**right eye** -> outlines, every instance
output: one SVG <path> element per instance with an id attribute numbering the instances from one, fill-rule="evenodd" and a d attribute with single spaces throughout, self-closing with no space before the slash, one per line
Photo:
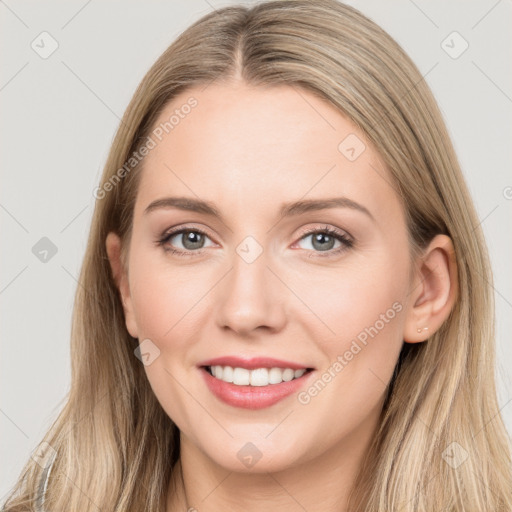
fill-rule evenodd
<path id="1" fill-rule="evenodd" d="M 194 228 L 179 228 L 174 230 L 166 232 L 158 241 L 158 245 L 162 246 L 164 250 L 180 256 L 188 257 L 202 254 L 203 245 L 206 238 L 210 239 L 204 231 Z M 176 242 L 172 243 L 174 239 L 182 243 L 182 248 L 176 248 L 175 245 Z"/>

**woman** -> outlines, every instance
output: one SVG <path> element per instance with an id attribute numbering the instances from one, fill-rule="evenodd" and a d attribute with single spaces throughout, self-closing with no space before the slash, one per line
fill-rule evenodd
<path id="1" fill-rule="evenodd" d="M 75 303 L 72 338 L 72 389 L 64 410 L 43 440 L 37 456 L 29 462 L 4 510 L 157 510 L 508 511 L 512 510 L 510 441 L 498 410 L 494 377 L 493 311 L 490 268 L 481 229 L 448 134 L 433 96 L 414 64 L 385 32 L 353 8 L 331 0 L 289 0 L 220 9 L 199 20 L 172 44 L 145 76 L 124 115 L 95 195 L 97 201 Z"/>

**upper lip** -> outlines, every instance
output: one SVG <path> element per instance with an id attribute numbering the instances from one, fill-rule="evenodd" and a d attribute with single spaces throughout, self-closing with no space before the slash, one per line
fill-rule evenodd
<path id="1" fill-rule="evenodd" d="M 202 367 L 207 366 L 226 366 L 244 368 L 250 370 L 260 368 L 288 368 L 296 370 L 303 369 L 307 369 L 312 367 L 303 364 L 290 361 L 285 361 L 267 357 L 242 358 L 237 356 L 225 356 L 206 360 L 199 363 L 198 366 Z"/>

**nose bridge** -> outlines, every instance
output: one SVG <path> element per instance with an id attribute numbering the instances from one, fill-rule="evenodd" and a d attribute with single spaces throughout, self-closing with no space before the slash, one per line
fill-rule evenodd
<path id="1" fill-rule="evenodd" d="M 274 330 L 280 328 L 285 317 L 281 298 L 283 291 L 279 282 L 267 266 L 270 262 L 269 253 L 255 238 L 247 236 L 236 248 L 232 260 L 232 268 L 224 280 L 224 284 L 219 291 L 218 308 L 218 320 L 221 327 L 228 327 L 240 333 L 246 333 L 261 326 L 265 326 Z"/>

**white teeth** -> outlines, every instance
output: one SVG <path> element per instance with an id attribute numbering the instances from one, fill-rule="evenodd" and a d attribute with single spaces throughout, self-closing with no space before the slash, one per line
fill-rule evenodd
<path id="1" fill-rule="evenodd" d="M 271 368 L 269 372 L 269 383 L 272 384 L 277 384 L 282 382 L 283 381 L 282 376 L 282 370 L 279 368 Z"/>
<path id="2" fill-rule="evenodd" d="M 260 368 L 249 370 L 244 368 L 225 366 L 220 366 L 216 365 L 210 367 L 212 373 L 214 377 L 225 382 L 232 383 L 236 385 L 266 386 L 270 384 L 278 384 L 282 382 L 287 382 L 300 377 L 306 372 L 306 369 L 295 370 L 288 368 L 284 369 L 278 368 Z"/>
<path id="3" fill-rule="evenodd" d="M 234 372 L 232 367 L 227 366 L 223 368 L 222 380 L 224 380 L 225 382 L 232 383 L 233 381 L 233 376 Z"/>
<path id="4" fill-rule="evenodd" d="M 233 384 L 238 385 L 249 385 L 250 383 L 250 371 L 246 369 L 237 367 L 233 369 Z"/>
<path id="5" fill-rule="evenodd" d="M 288 368 L 283 370 L 282 377 L 285 382 L 291 381 L 294 377 L 294 370 Z"/>
<path id="6" fill-rule="evenodd" d="M 267 386 L 269 382 L 268 369 L 266 368 L 253 369 L 255 370 L 250 371 L 250 386 Z"/>

